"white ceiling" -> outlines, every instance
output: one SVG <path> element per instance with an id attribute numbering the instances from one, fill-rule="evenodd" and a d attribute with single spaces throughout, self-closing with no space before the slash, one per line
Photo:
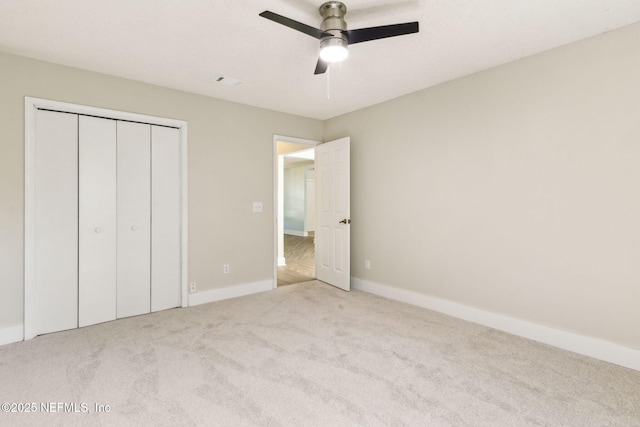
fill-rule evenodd
<path id="1" fill-rule="evenodd" d="M 562 45 L 640 21 L 640 0 L 346 0 L 347 14 L 345 18 L 350 29 L 415 21 L 419 21 L 420 33 L 358 44 L 350 47 L 350 57 L 344 62 L 333 66 L 326 75 L 313 75 L 318 49 L 318 40 L 258 16 L 261 11 L 268 10 L 318 28 L 321 20 L 317 10 L 322 1 L 294 0 L 0 0 L 0 51 L 16 54 L 246 104 L 318 119 L 326 119 Z M 214 83 L 218 75 L 230 76 L 246 82 L 237 88 Z"/>

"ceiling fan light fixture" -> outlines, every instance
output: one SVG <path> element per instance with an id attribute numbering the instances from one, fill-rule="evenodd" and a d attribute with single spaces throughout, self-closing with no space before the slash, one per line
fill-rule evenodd
<path id="1" fill-rule="evenodd" d="M 418 21 L 405 23 L 348 30 L 344 17 L 347 12 L 347 8 L 341 1 L 331 0 L 320 5 L 319 12 L 323 19 L 319 29 L 266 10 L 258 15 L 260 16 L 320 40 L 320 47 L 319 58 L 316 64 L 314 75 L 326 73 L 330 63 L 344 61 L 348 56 L 347 45 L 416 33 L 420 30 Z"/>
<path id="2" fill-rule="evenodd" d="M 327 62 L 333 63 L 334 62 L 339 62 L 345 60 L 348 56 L 348 52 L 347 48 L 340 46 L 328 46 L 320 50 L 320 55 L 321 59 Z"/>
<path id="3" fill-rule="evenodd" d="M 335 62 L 339 62 L 345 60 L 348 56 L 347 41 L 339 37 L 333 37 L 321 41 L 321 46 L 319 55 L 322 60 L 331 63 Z"/>

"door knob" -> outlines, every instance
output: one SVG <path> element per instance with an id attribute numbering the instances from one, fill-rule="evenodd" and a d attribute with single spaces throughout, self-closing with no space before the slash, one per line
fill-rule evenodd
<path id="1" fill-rule="evenodd" d="M 95 233 L 101 233 L 102 229 L 101 227 L 96 227 L 95 229 Z"/>
<path id="2" fill-rule="evenodd" d="M 344 219 L 338 223 L 346 224 L 350 224 L 351 222 L 351 220 L 349 219 Z"/>
<path id="3" fill-rule="evenodd" d="M 135 225 L 134 224 L 131 228 L 132 231 L 137 231 L 138 227 Z"/>

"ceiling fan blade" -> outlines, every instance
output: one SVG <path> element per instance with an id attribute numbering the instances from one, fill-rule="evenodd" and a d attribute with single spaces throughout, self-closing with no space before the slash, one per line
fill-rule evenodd
<path id="1" fill-rule="evenodd" d="M 417 33 L 419 30 L 419 26 L 418 22 L 410 22 L 408 23 L 396 24 L 390 25 L 351 30 L 344 30 L 342 32 L 347 38 L 349 44 L 364 42 L 374 40 L 408 34 Z"/>
<path id="2" fill-rule="evenodd" d="M 329 63 L 325 61 L 324 61 L 320 58 L 318 58 L 318 60 L 314 74 L 316 75 L 325 73 L 327 70 Z"/>
<path id="3" fill-rule="evenodd" d="M 274 13 L 269 11 L 264 11 L 258 15 L 293 29 L 309 35 L 315 38 L 320 39 L 323 37 L 332 36 L 332 35 L 321 30 L 296 21 Z"/>

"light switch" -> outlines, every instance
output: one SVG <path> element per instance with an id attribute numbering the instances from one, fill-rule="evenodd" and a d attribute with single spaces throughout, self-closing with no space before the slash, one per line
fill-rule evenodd
<path id="1" fill-rule="evenodd" d="M 263 206 L 262 202 L 253 202 L 253 212 L 256 213 L 262 213 L 263 211 Z"/>

